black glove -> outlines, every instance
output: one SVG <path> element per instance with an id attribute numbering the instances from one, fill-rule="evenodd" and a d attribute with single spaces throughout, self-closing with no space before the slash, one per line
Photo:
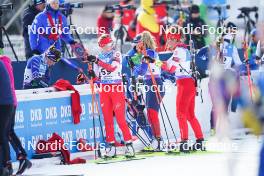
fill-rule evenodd
<path id="1" fill-rule="evenodd" d="M 245 59 L 243 62 L 246 64 L 249 64 L 249 59 Z"/>
<path id="2" fill-rule="evenodd" d="M 130 59 L 129 58 L 128 63 L 129 67 L 133 69 L 135 65 L 133 61 Z"/>
<path id="3" fill-rule="evenodd" d="M 133 50 L 137 53 L 138 53 L 136 45 L 135 47 L 134 45 Z"/>
<path id="4" fill-rule="evenodd" d="M 85 83 L 86 79 L 85 75 L 83 73 L 79 73 L 77 76 L 77 84 L 81 84 Z"/>
<path id="5" fill-rule="evenodd" d="M 154 63 L 155 61 L 156 60 L 148 56 L 144 56 L 144 60 L 149 63 Z"/>
<path id="6" fill-rule="evenodd" d="M 138 80 L 139 85 L 140 84 L 144 84 L 144 80 L 143 77 L 139 77 Z"/>
<path id="7" fill-rule="evenodd" d="M 129 67 L 132 68 L 135 66 L 132 60 L 131 61 L 131 56 L 125 56 L 126 59 Z"/>
<path id="8" fill-rule="evenodd" d="M 87 61 L 93 63 L 97 63 L 98 61 L 99 60 L 95 57 L 97 56 L 91 55 L 90 54 L 87 58 Z"/>
<path id="9" fill-rule="evenodd" d="M 122 82 L 125 84 L 123 85 L 127 85 L 128 82 L 127 77 L 124 73 L 122 76 Z"/>
<path id="10" fill-rule="evenodd" d="M 40 51 L 36 49 L 34 50 L 32 50 L 32 54 L 35 55 L 41 55 Z"/>
<path id="11" fill-rule="evenodd" d="M 88 74 L 89 79 L 95 78 L 96 76 L 95 72 L 93 71 L 95 70 L 90 70 L 89 69 Z"/>
<path id="12" fill-rule="evenodd" d="M 260 60 L 261 58 L 262 57 L 256 56 L 255 60 Z"/>

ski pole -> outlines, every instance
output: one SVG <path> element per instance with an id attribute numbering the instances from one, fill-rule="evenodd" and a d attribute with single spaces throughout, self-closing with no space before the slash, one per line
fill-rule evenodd
<path id="1" fill-rule="evenodd" d="M 135 131 L 129 122 L 127 121 L 128 126 L 132 132 L 136 134 L 136 135 L 143 144 L 145 147 L 149 147 L 150 143 L 149 145 L 144 138 L 136 131 Z"/>
<path id="2" fill-rule="evenodd" d="M 144 97 L 143 94 L 142 90 L 140 88 L 140 95 L 141 93 L 140 97 L 141 95 L 141 99 L 145 106 L 146 104 L 146 102 Z M 146 134 L 145 130 L 141 129 L 144 131 L 145 135 L 147 135 L 148 138 L 150 142 L 152 141 L 151 137 L 147 134 Z M 147 114 L 146 116 L 144 112 L 145 118 L 148 119 L 146 118 Z M 152 134 L 151 134 L 152 136 L 154 135 Z M 148 125 L 150 125 L 149 123 Z"/>
<path id="3" fill-rule="evenodd" d="M 132 84 L 134 89 L 133 90 L 132 94 L 133 94 L 132 96 L 135 102 L 136 100 L 137 104 L 139 100 L 138 98 L 136 82 L 136 80 L 135 76 L 133 72 L 133 68 L 132 64 L 129 63 L 132 62 L 128 59 L 131 57 L 126 57 L 129 64 L 130 71 L 132 79 L 131 80 L 131 84 Z M 135 107 L 132 105 L 131 104 L 128 100 L 127 98 L 126 100 L 128 107 L 129 108 L 133 111 L 133 115 L 132 115 L 128 112 L 134 119 L 138 119 L 137 118 L 139 114 L 139 110 Z M 142 127 L 140 124 L 139 126 L 146 136 L 147 137 L 149 142 L 151 143 L 152 139 L 150 139 L 149 135 L 147 133 Z M 144 117 L 146 120 L 146 118 L 144 113 Z M 130 93 L 129 90 L 128 91 L 127 89 L 128 93 Z"/>
<path id="4" fill-rule="evenodd" d="M 248 51 L 247 53 L 248 47 L 246 41 L 244 41 L 244 48 L 243 46 L 244 50 L 244 55 L 246 62 L 247 72 L 248 82 L 250 94 L 251 100 L 253 103 L 253 96 L 252 85 L 250 73 L 250 69 L 248 61 L 249 57 L 248 59 Z"/>
<path id="5" fill-rule="evenodd" d="M 96 96 L 94 93 L 94 97 L 96 108 L 96 110 L 98 114 L 99 123 L 100 127 L 101 134 L 103 139 L 103 142 L 106 143 L 106 141 L 103 130 L 103 127 L 100 114 L 99 111 L 98 101 L 96 100 Z M 101 155 L 100 147 L 98 150 L 98 153 L 99 157 L 103 157 Z"/>
<path id="6" fill-rule="evenodd" d="M 103 127 L 100 114 L 99 111 L 98 105 L 98 101 L 96 101 L 96 107 L 98 114 L 100 129 L 103 140 L 104 143 L 106 143 L 106 141 L 103 130 Z M 101 157 L 100 155 L 99 157 Z M 100 152 L 100 149 L 99 150 Z M 100 153 L 101 155 L 101 152 Z"/>
<path id="7" fill-rule="evenodd" d="M 161 98 L 158 90 L 157 84 L 154 77 L 152 70 L 151 70 L 149 62 L 147 62 L 149 71 L 151 75 L 152 83 L 154 84 L 154 88 L 156 88 L 155 95 L 156 93 L 156 97 L 158 104 L 160 104 L 160 100 L 159 99 Z M 169 143 L 170 143 L 167 130 L 166 127 L 162 111 L 161 109 L 160 112 L 162 119 L 163 124 L 165 132 L 168 142 Z"/>
<path id="8" fill-rule="evenodd" d="M 89 82 L 92 93 L 92 114 L 93 118 L 94 138 L 94 145 L 96 145 L 96 136 L 95 132 L 96 134 L 95 125 L 95 119 L 94 104 L 95 99 L 94 92 L 94 88 L 93 81 L 92 79 L 88 79 L 88 77 L 83 73 L 81 73 L 85 75 L 86 80 L 88 80 L 88 82 Z M 63 57 L 63 61 L 73 68 L 77 70 L 81 70 L 81 68 L 80 68 L 66 59 L 64 58 Z M 92 64 L 88 63 L 88 70 L 92 70 Z M 96 149 L 95 151 L 95 160 L 96 158 Z M 101 155 L 99 151 L 98 153 L 99 157 Z M 97 108 L 97 112 L 99 112 L 98 110 L 98 106 Z"/>
<path id="9" fill-rule="evenodd" d="M 175 140 L 176 142 L 177 140 L 176 134 L 174 130 L 170 119 L 166 108 L 163 101 L 162 102 L 162 98 L 158 89 L 157 84 L 152 71 L 151 71 L 149 63 L 148 64 L 148 69 L 150 70 L 151 76 L 151 78 L 154 85 L 155 83 L 156 91 L 156 97 L 158 94 L 159 99 L 158 97 L 159 101 L 157 102 L 161 103 L 166 115 L 168 121 L 171 129 L 173 133 Z M 161 113 L 162 115 L 162 111 L 161 109 Z"/>
<path id="10" fill-rule="evenodd" d="M 99 112 L 99 107 L 97 99 L 96 101 L 96 96 L 94 90 L 94 83 L 88 79 L 89 78 L 85 75 L 86 80 L 88 80 L 91 87 L 92 93 L 92 99 L 94 100 L 96 108 L 96 110 L 98 114 L 98 118 L 100 127 L 100 131 L 103 139 L 103 142 L 106 143 L 106 140 L 104 135 L 102 122 L 101 120 L 101 116 Z M 102 157 L 100 149 L 98 149 L 98 156 L 101 157 Z M 89 64 L 88 67 L 88 69 L 92 70 L 91 69 L 92 64 Z"/>
<path id="11" fill-rule="evenodd" d="M 126 99 L 126 103 L 129 109 L 131 109 L 133 111 L 133 115 L 131 114 L 127 111 L 135 120 L 138 114 L 139 114 L 138 109 L 133 107 L 130 103 L 128 99 Z M 142 129 L 141 125 L 140 127 L 148 139 L 151 144 L 151 140 L 148 135 L 144 129 Z"/>
<path id="12" fill-rule="evenodd" d="M 170 119 L 166 108 L 164 102 L 163 103 L 160 93 L 159 95 L 159 91 L 158 93 L 160 98 L 160 103 L 161 103 L 166 115 L 168 121 L 171 129 L 173 133 L 175 139 L 177 142 L 177 139 L 176 134 L 174 130 Z M 154 80 L 155 82 L 155 79 Z"/>
<path id="13" fill-rule="evenodd" d="M 164 102 L 163 103 L 162 98 L 158 90 L 158 87 L 157 89 L 156 92 L 157 90 L 156 96 L 158 93 L 159 97 L 160 100 L 159 100 L 162 105 L 162 106 L 164 110 L 168 121 L 171 129 L 173 133 L 175 140 L 176 142 L 177 140 L 176 134 L 174 130 L 170 119 L 166 108 Z M 155 80 L 155 78 L 153 80 L 155 83 L 157 87 L 157 84 Z"/>
<path id="14" fill-rule="evenodd" d="M 152 138 L 151 140 L 147 133 L 142 127 L 142 126 L 139 125 L 139 126 L 147 138 L 150 144 L 152 140 Z M 129 113 L 129 111 L 126 112 L 133 118 L 135 119 L 137 118 L 133 117 L 133 115 Z M 126 104 L 130 107 L 132 106 L 128 104 L 130 103 Z M 131 121 L 130 118 L 129 120 Z"/>
<path id="15" fill-rule="evenodd" d="M 94 146 L 95 148 L 97 144 L 96 143 L 96 136 L 95 132 L 96 134 L 95 125 L 95 119 L 94 104 L 94 100 L 95 102 L 94 97 L 94 87 L 92 78 L 90 79 L 88 79 L 90 86 L 92 94 L 92 107 L 93 123 L 93 127 L 94 137 L 93 135 L 94 139 Z M 90 63 L 88 63 L 88 70 L 91 71 L 92 69 L 92 64 Z M 96 156 L 96 150 L 94 147 L 95 153 L 95 160 L 97 159 Z M 101 155 L 99 152 L 98 155 Z"/>
<path id="16" fill-rule="evenodd" d="M 168 121 L 174 136 L 175 140 L 175 142 L 177 142 L 177 138 L 174 130 L 170 119 L 169 118 L 168 113 L 163 101 L 161 101 L 163 107 Z"/>

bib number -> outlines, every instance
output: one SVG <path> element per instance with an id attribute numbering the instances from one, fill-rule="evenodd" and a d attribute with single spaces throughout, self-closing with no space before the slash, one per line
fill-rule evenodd
<path id="1" fill-rule="evenodd" d="M 104 76 L 112 74 L 110 73 L 112 72 L 105 70 L 107 69 L 102 68 L 101 70 L 101 74 Z"/>

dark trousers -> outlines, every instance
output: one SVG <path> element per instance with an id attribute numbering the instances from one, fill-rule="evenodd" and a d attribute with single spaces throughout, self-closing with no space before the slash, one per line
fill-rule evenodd
<path id="1" fill-rule="evenodd" d="M 25 50 L 25 54 L 26 60 L 27 60 L 33 56 L 33 53 L 31 49 L 29 40 L 29 36 L 24 36 L 24 42 Z"/>
<path id="2" fill-rule="evenodd" d="M 8 139 L 9 129 L 9 121 L 12 115 L 14 109 L 14 105 L 0 105 L 0 169 L 6 166 L 7 162 L 10 161 L 10 151 Z"/>
<path id="3" fill-rule="evenodd" d="M 16 107 L 14 107 L 14 109 L 12 113 L 11 118 L 10 118 L 8 126 L 9 130 L 8 137 L 9 135 L 9 141 L 13 148 L 16 154 L 17 158 L 17 159 L 21 156 L 25 157 L 27 156 L 26 152 L 23 147 L 20 140 L 17 136 L 14 130 L 15 122 Z"/>

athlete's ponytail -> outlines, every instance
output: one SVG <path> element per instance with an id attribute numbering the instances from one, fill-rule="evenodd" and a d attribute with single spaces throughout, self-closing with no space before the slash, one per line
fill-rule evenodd
<path id="1" fill-rule="evenodd" d="M 145 47 L 150 49 L 155 50 L 157 47 L 155 39 L 151 34 L 149 31 L 145 31 L 141 33 L 141 40 L 145 46 Z"/>

